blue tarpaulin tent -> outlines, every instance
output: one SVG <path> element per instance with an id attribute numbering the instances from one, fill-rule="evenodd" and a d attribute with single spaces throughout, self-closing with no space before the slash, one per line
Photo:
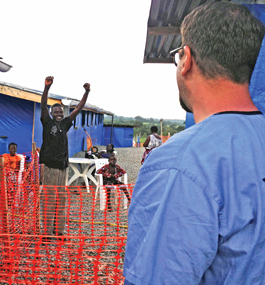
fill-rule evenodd
<path id="1" fill-rule="evenodd" d="M 115 148 L 124 147 L 132 147 L 133 141 L 133 127 L 135 126 L 129 125 L 113 125 L 113 134 L 112 133 L 112 126 L 108 124 L 104 125 L 104 145 L 111 143 L 113 144 Z"/>

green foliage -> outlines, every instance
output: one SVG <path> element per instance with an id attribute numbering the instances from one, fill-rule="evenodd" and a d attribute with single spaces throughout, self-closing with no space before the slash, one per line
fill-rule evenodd
<path id="1" fill-rule="evenodd" d="M 144 142 L 147 136 L 150 135 L 150 129 L 153 125 L 158 127 L 158 134 L 161 135 L 161 126 L 160 119 L 148 118 L 144 118 L 140 116 L 137 116 L 133 118 L 132 117 L 114 116 L 114 124 L 125 125 L 130 125 L 134 126 L 134 137 L 137 143 L 137 137 L 140 136 L 141 143 L 142 142 Z M 185 129 L 185 121 L 183 120 L 163 120 L 162 128 L 163 130 L 163 136 L 167 136 L 169 132 L 171 136 L 174 134 L 179 132 Z M 112 121 L 112 117 L 110 116 L 104 116 L 104 123 L 109 125 Z"/>

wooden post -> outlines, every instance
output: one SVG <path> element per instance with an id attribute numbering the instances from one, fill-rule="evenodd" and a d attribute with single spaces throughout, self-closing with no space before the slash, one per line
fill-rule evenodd
<path id="1" fill-rule="evenodd" d="M 161 117 L 160 121 L 161 127 L 161 139 L 163 135 L 162 126 L 163 119 Z"/>
<path id="2" fill-rule="evenodd" d="M 36 150 L 36 143 L 34 141 L 32 144 L 32 150 L 33 156 L 35 154 Z"/>
<path id="3" fill-rule="evenodd" d="M 0 157 L 0 180 L 1 184 L 0 201 L 0 216 L 2 220 L 3 228 L 3 233 L 8 233 L 8 209 L 6 185 L 6 181 L 4 165 L 4 158 L 2 157 Z"/>
<path id="4" fill-rule="evenodd" d="M 9 228 L 10 230 L 9 223 L 8 202 L 7 195 L 6 178 L 5 173 L 4 162 L 4 158 L 0 156 L 0 218 L 2 221 L 2 232 L 0 232 L 0 234 L 3 234 L 4 254 L 4 264 L 6 260 L 9 260 L 10 254 L 10 241 Z"/>
<path id="5" fill-rule="evenodd" d="M 34 141 L 35 127 L 35 116 L 36 102 L 34 102 L 34 106 L 33 119 L 32 134 L 32 142 L 34 145 Z M 36 142 L 35 145 L 36 147 Z"/>
<path id="6" fill-rule="evenodd" d="M 40 233 L 40 196 L 39 177 L 39 162 L 38 164 L 39 159 L 37 150 L 35 141 L 32 145 L 32 154 L 33 162 L 34 188 L 34 196 L 36 200 L 36 203 L 34 204 L 36 208 L 36 226 L 34 231 L 36 235 Z"/>
<path id="7" fill-rule="evenodd" d="M 32 154 L 34 169 L 34 184 L 39 186 L 39 172 L 38 155 L 36 145 L 35 141 L 34 143 L 33 141 L 32 148 Z"/>

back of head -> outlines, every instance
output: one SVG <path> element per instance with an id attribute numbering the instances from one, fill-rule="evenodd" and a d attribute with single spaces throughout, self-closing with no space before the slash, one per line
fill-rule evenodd
<path id="1" fill-rule="evenodd" d="M 155 132 L 156 134 L 158 130 L 157 126 L 152 126 L 151 128 L 151 132 L 154 133 Z"/>
<path id="2" fill-rule="evenodd" d="M 182 38 L 182 46 L 186 45 L 190 47 L 192 54 L 199 69 L 204 77 L 208 79 L 216 79 L 220 77 L 225 78 L 240 84 L 249 83 L 259 52 L 261 46 L 265 31 L 263 24 L 256 18 L 251 13 L 246 7 L 240 4 L 225 2 L 213 2 L 199 6 L 184 18 L 181 28 Z"/>

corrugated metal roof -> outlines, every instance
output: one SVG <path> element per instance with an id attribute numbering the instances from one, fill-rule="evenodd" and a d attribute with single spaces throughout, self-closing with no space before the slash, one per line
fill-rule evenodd
<path id="1" fill-rule="evenodd" d="M 138 125 L 134 125 L 124 124 L 113 124 L 113 126 L 114 127 L 118 127 L 131 128 L 138 127 Z M 111 127 L 112 125 L 111 123 L 104 123 L 104 126 L 109 127 Z"/>
<path id="2" fill-rule="evenodd" d="M 218 0 L 152 0 L 151 5 L 148 22 L 146 42 L 144 57 L 144 63 L 173 63 L 173 60 L 169 53 L 172 50 L 180 46 L 181 44 L 180 26 L 185 16 L 197 7 L 205 3 L 214 2 L 221 2 Z M 231 2 L 250 4 L 265 4 L 265 0 L 232 0 Z M 221 1 L 227 2 L 228 1 L 222 0 Z"/>
<path id="3" fill-rule="evenodd" d="M 63 96 L 51 93 L 49 93 L 48 95 L 48 99 L 49 98 L 60 100 L 63 105 L 66 105 L 71 107 L 75 107 L 79 102 L 79 101 L 73 98 Z M 38 90 L 32 89 L 14 84 L 9 83 L 0 81 L 0 85 L 6 86 L 12 88 L 23 91 L 28 92 L 41 96 L 43 92 Z M 90 110 L 95 112 L 113 116 L 114 114 L 113 112 L 107 111 L 96 106 L 88 103 L 86 103 L 83 109 L 86 110 Z"/>
<path id="4" fill-rule="evenodd" d="M 100 108 L 97 106 L 87 103 L 86 103 L 83 109 L 84 110 L 93 111 L 97 113 L 100 113 L 112 116 L 115 114 L 113 113 Z M 73 100 L 69 100 L 69 101 L 67 104 L 65 100 L 62 101 L 62 104 L 65 105 L 70 106 L 72 108 L 76 107 L 79 103 L 80 102 L 75 99 Z"/>

